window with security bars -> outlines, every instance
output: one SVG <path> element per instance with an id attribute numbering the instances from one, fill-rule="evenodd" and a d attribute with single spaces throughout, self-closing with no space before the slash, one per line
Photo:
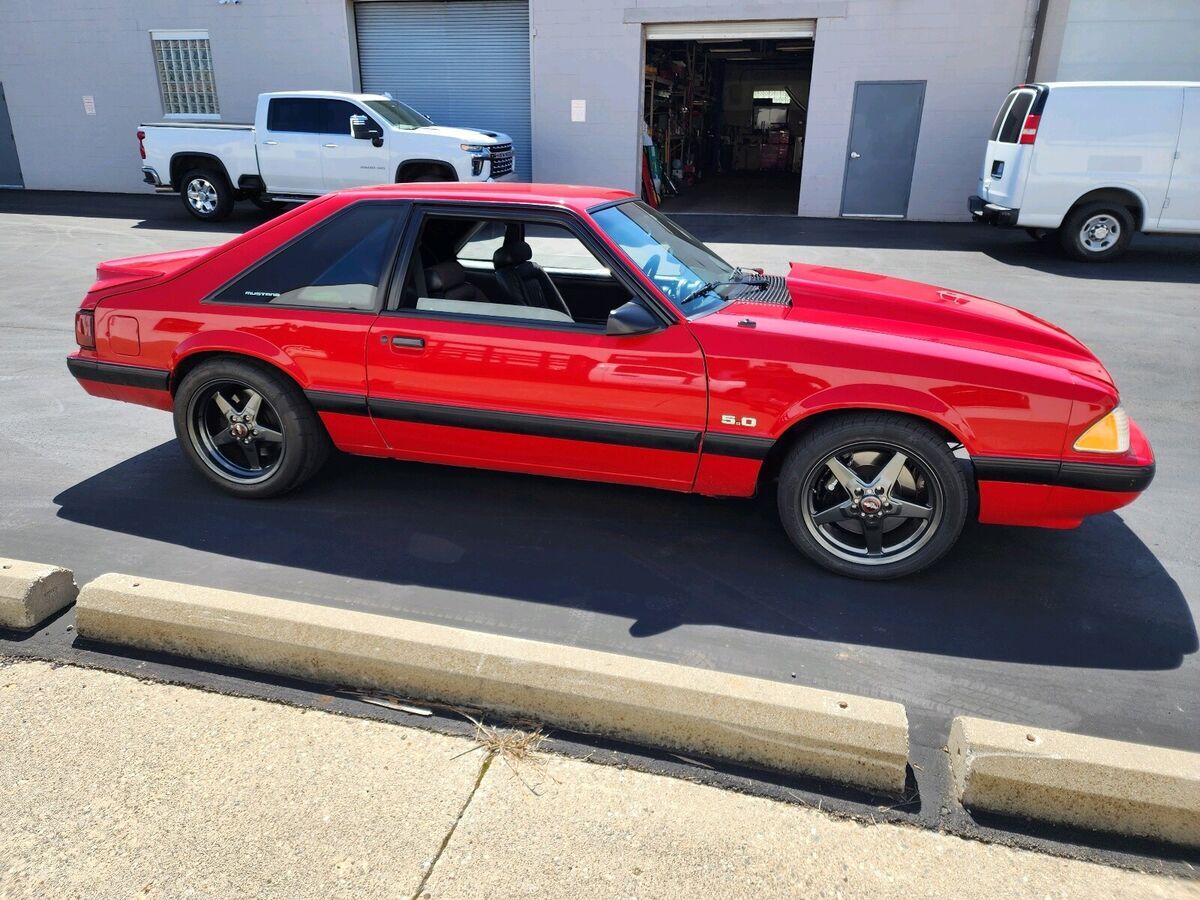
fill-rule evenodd
<path id="1" fill-rule="evenodd" d="M 151 36 L 164 113 L 169 116 L 219 117 L 219 107 L 213 72 L 210 43 L 207 32 L 152 32 Z"/>

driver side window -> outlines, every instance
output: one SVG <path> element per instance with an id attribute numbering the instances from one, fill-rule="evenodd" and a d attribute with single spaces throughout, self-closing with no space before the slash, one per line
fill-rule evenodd
<path id="1" fill-rule="evenodd" d="M 409 264 L 402 296 L 402 309 L 444 315 L 483 316 L 502 321 L 546 322 L 590 328 L 603 327 L 611 310 L 628 300 L 628 294 L 604 264 L 565 225 L 502 217 L 482 217 L 426 213 Z"/>

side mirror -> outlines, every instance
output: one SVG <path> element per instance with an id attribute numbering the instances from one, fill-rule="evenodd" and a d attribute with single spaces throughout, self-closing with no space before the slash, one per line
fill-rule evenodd
<path id="1" fill-rule="evenodd" d="M 352 138 L 360 140 L 371 140 L 375 147 L 382 146 L 382 132 L 364 115 L 354 115 L 349 118 Z"/>
<path id="2" fill-rule="evenodd" d="M 630 300 L 610 313 L 607 321 L 606 334 L 612 336 L 624 336 L 645 334 L 657 331 L 661 328 L 661 324 L 657 318 L 639 302 Z"/>

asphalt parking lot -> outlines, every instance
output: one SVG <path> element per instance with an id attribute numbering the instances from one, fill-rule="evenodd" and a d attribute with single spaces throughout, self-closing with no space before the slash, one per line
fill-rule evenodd
<path id="1" fill-rule="evenodd" d="M 102 259 L 216 243 L 263 220 L 250 206 L 219 227 L 195 224 L 174 198 L 0 191 L 0 555 L 67 565 L 81 582 L 112 570 L 341 606 L 720 669 L 900 701 L 908 708 L 914 744 L 931 760 L 944 744 L 952 715 L 965 714 L 1200 751 L 1200 674 L 1196 625 L 1200 598 L 1200 239 L 1138 237 L 1126 259 L 1102 267 L 1070 262 L 1024 235 L 965 224 L 880 223 L 763 217 L 685 216 L 679 220 L 734 262 L 783 273 L 790 258 L 883 272 L 991 297 L 1051 319 L 1084 340 L 1106 363 L 1158 453 L 1158 479 L 1137 505 L 1066 532 L 970 526 L 953 554 L 928 573 L 892 584 L 862 584 L 825 574 L 795 553 L 778 525 L 771 501 L 720 501 L 637 489 L 364 459 L 336 458 L 314 485 L 293 497 L 258 503 L 237 502 L 206 487 L 181 459 L 167 414 L 87 397 L 68 374 L 63 359 L 73 346 L 72 314 Z"/>

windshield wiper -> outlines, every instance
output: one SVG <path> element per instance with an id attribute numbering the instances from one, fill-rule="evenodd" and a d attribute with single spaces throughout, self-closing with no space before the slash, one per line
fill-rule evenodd
<path id="1" fill-rule="evenodd" d="M 737 267 L 733 270 L 732 276 L 742 276 L 708 282 L 692 292 L 679 303 L 684 305 L 692 301 L 701 295 L 721 286 L 737 284 L 742 284 L 754 286 L 765 286 L 768 282 L 768 278 L 764 275 Z"/>

